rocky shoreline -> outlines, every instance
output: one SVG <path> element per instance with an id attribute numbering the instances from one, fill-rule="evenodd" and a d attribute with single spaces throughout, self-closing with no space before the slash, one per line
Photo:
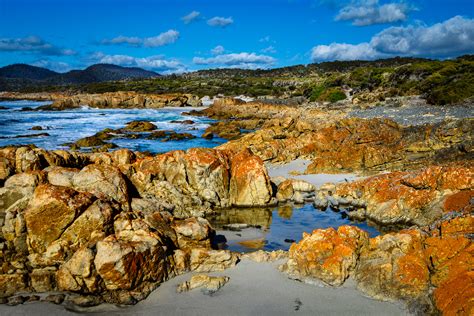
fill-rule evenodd
<path id="1" fill-rule="evenodd" d="M 163 282 L 188 271 L 203 272 L 221 271 L 234 266 L 243 258 L 261 262 L 285 260 L 280 269 L 292 278 L 339 287 L 349 278 L 354 279 L 358 288 L 368 296 L 381 300 L 401 300 L 407 303 L 410 311 L 425 314 L 468 314 L 474 311 L 473 253 L 474 215 L 473 118 L 450 120 L 417 126 L 404 126 L 387 119 L 347 118 L 345 111 L 308 108 L 222 98 L 207 109 L 191 113 L 219 119 L 207 132 L 232 140 L 214 149 L 197 148 L 151 156 L 125 149 L 96 153 L 58 150 L 50 151 L 29 146 L 0 148 L 0 240 L 1 254 L 0 293 L 2 303 L 16 305 L 34 297 L 34 293 L 50 292 L 59 293 L 49 299 L 61 304 L 63 300 L 84 307 L 105 303 L 130 305 L 144 299 Z M 384 225 L 398 225 L 404 229 L 372 238 L 362 230 L 350 225 L 304 233 L 301 241 L 293 244 L 288 252 L 256 252 L 245 255 L 215 248 L 215 231 L 204 217 L 228 207 L 266 207 L 289 202 L 311 203 L 322 210 L 329 206 L 346 210 L 350 217 L 360 220 L 371 220 Z M 317 187 L 305 181 L 288 178 L 278 181 L 269 177 L 265 162 L 286 163 L 302 158 L 311 160 L 305 174 L 356 172 L 366 174 L 366 178 L 347 183 L 327 184 Z M 189 104 L 189 99 L 146 99 L 125 93 L 116 101 L 115 97 L 79 96 L 56 100 L 52 106 L 58 109 L 77 106 L 85 102 L 91 106 L 160 107 L 163 102 Z M 198 285 L 216 291 L 230 280 L 202 276 L 182 285 L 184 290 Z"/>
<path id="2" fill-rule="evenodd" d="M 0 100 L 23 100 L 46 101 L 52 101 L 52 104 L 39 107 L 37 110 L 63 110 L 77 108 L 81 106 L 89 106 L 95 108 L 149 108 L 176 107 L 185 107 L 183 106 L 197 107 L 202 105 L 201 100 L 196 96 L 189 94 L 148 94 L 132 92 L 121 91 L 117 92 L 110 92 L 99 94 L 72 94 L 72 95 L 57 93 L 29 93 L 25 94 L 21 93 L 6 92 L 0 93 Z"/>

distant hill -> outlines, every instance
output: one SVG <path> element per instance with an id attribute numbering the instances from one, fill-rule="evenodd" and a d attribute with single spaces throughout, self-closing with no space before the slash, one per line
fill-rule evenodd
<path id="1" fill-rule="evenodd" d="M 13 64 L 0 68 L 0 77 L 7 78 L 23 79 L 32 80 L 43 80 L 59 75 L 59 73 L 52 71 L 48 69 L 29 65 L 25 64 Z"/>
<path id="2" fill-rule="evenodd" d="M 157 73 L 134 67 L 123 67 L 111 64 L 95 64 L 83 70 L 73 70 L 66 73 L 60 73 L 49 70 L 45 68 L 38 67 L 25 64 L 14 64 L 0 68 L 0 90 L 13 90 L 25 88 L 32 86 L 49 86 L 66 85 L 85 84 L 124 80 L 153 78 L 161 76 Z"/>

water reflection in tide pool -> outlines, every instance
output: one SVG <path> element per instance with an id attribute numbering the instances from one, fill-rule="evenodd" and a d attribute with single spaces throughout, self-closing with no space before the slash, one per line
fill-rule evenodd
<path id="1" fill-rule="evenodd" d="M 247 252 L 260 249 L 267 250 L 277 250 L 279 249 L 288 250 L 292 242 L 301 240 L 303 232 L 311 232 L 315 229 L 332 227 L 336 228 L 343 225 L 354 225 L 368 232 L 371 237 L 378 235 L 380 233 L 378 229 L 366 222 L 358 222 L 350 220 L 344 212 L 337 212 L 330 209 L 323 211 L 314 208 L 312 204 L 306 204 L 297 206 L 291 205 L 284 205 L 273 208 L 235 208 L 222 210 L 217 214 L 210 217 L 208 219 L 216 230 L 218 235 L 223 235 L 227 241 L 226 244 L 226 249 L 241 252 Z"/>

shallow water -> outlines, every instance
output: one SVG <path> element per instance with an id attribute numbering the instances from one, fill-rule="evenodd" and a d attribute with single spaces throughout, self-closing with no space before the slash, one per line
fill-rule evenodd
<path id="1" fill-rule="evenodd" d="M 303 232 L 311 232 L 315 229 L 332 227 L 336 228 L 343 225 L 354 225 L 368 232 L 371 237 L 379 235 L 380 233 L 377 227 L 366 222 L 359 222 L 350 220 L 344 212 L 337 212 L 329 208 L 324 211 L 314 208 L 312 204 L 307 204 L 298 206 L 288 205 L 279 206 L 274 208 L 248 208 L 226 209 L 218 212 L 219 214 L 207 218 L 216 230 L 218 235 L 223 235 L 227 241 L 224 248 L 234 251 L 243 252 L 255 251 L 261 249 L 270 251 L 279 249 L 288 250 L 293 241 L 297 242 L 301 240 Z M 237 230 L 227 228 L 229 224 L 246 224 L 250 227 Z"/>
<path id="2" fill-rule="evenodd" d="M 19 144 L 34 144 L 39 147 L 50 150 L 57 149 L 68 149 L 61 144 L 75 141 L 83 137 L 90 136 L 106 128 L 118 129 L 123 127 L 132 120 L 146 120 L 152 122 L 161 130 L 172 130 L 176 132 L 189 133 L 198 137 L 194 139 L 164 142 L 157 140 L 117 138 L 110 140 L 120 147 L 141 151 L 149 151 L 153 153 L 157 153 L 180 149 L 184 150 L 194 147 L 214 147 L 225 142 L 224 139 L 217 138 L 207 140 L 200 137 L 207 127 L 213 120 L 201 117 L 185 116 L 181 113 L 190 110 L 186 108 L 142 109 L 94 109 L 86 107 L 63 111 L 19 111 L 24 107 L 34 108 L 51 102 L 19 101 L 2 101 L 0 105 L 9 109 L 0 111 L 0 146 Z M 23 135 L 37 134 L 40 133 L 47 133 L 51 136 L 12 138 L 2 138 Z M 169 123 L 173 120 L 187 120 L 194 120 L 194 124 Z M 40 126 L 47 130 L 29 130 L 34 126 Z"/>

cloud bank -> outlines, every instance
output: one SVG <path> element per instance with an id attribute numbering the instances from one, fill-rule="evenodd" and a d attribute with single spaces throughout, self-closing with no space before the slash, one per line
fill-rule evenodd
<path id="1" fill-rule="evenodd" d="M 90 56 L 89 60 L 93 63 L 106 63 L 119 65 L 129 67 L 138 67 L 159 72 L 164 74 L 173 73 L 180 73 L 185 71 L 188 69 L 179 60 L 173 59 L 167 59 L 160 55 L 157 55 L 145 57 L 135 57 L 127 55 L 108 55 L 101 52 L 97 52 Z"/>
<path id="2" fill-rule="evenodd" d="M 17 38 L 0 38 L 0 51 L 9 52 L 17 52 L 34 53 L 47 56 L 69 56 L 77 54 L 74 50 L 68 49 L 64 49 L 56 46 L 45 41 L 39 37 L 35 36 L 27 36 L 29 37 Z"/>
<path id="3" fill-rule="evenodd" d="M 431 26 L 422 26 L 390 27 L 373 36 L 370 42 L 366 42 L 357 44 L 337 43 L 333 43 L 329 45 L 320 45 L 313 47 L 311 55 L 313 61 L 348 60 L 354 60 L 358 59 L 365 60 L 380 58 L 399 56 L 419 56 L 437 58 L 447 58 L 474 52 L 474 19 L 470 19 L 459 16 L 456 16 L 443 22 L 435 24 Z"/>
<path id="4" fill-rule="evenodd" d="M 352 21 L 352 24 L 358 26 L 365 26 L 369 25 L 391 23 L 405 21 L 407 18 L 407 14 L 410 9 L 405 3 L 391 3 L 380 5 L 378 0 L 356 0 L 341 9 L 335 19 L 337 21 Z"/>
<path id="5" fill-rule="evenodd" d="M 208 58 L 194 57 L 192 62 L 197 65 L 214 65 L 218 67 L 239 68 L 251 69 L 262 68 L 267 68 L 276 63 L 276 59 L 270 56 L 264 55 L 259 55 L 252 53 L 243 52 L 241 53 L 235 53 L 219 55 L 212 57 Z"/>

